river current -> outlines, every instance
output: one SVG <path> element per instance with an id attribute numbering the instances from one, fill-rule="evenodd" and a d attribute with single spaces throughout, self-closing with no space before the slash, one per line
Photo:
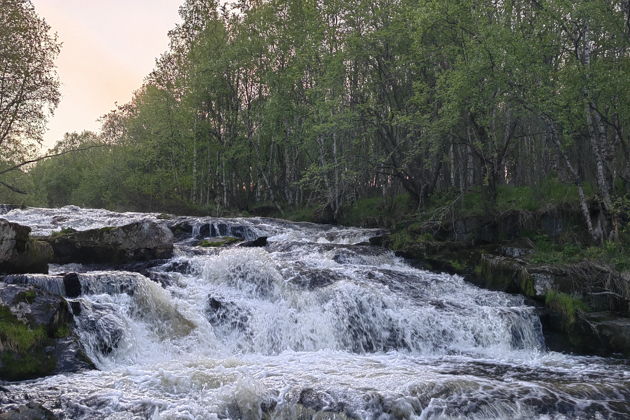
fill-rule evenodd
<path id="1" fill-rule="evenodd" d="M 75 319 L 84 349 L 99 369 L 75 374 L 67 374 L 3 386 L 15 402 L 35 400 L 62 417 L 74 419 L 450 419 L 621 419 L 630 417 L 630 365 L 623 359 L 582 357 L 547 351 L 536 311 L 517 296 L 480 289 L 460 277 L 418 270 L 385 249 L 366 245 L 369 238 L 380 234 L 376 230 L 334 227 L 269 219 L 159 218 L 157 214 L 119 213 L 68 206 L 61 209 L 14 209 L 0 216 L 31 227 L 35 236 L 66 228 L 83 229 L 121 225 L 146 218 L 169 225 L 185 223 L 193 230 L 177 242 L 173 258 L 138 272 L 79 265 L 51 266 L 51 276 L 30 276 L 29 282 L 62 294 L 58 273 L 78 272 L 84 294 L 68 301 L 82 308 Z M 268 245 L 262 248 L 203 248 L 195 246 L 201 238 L 212 235 L 233 235 L 249 240 L 268 236 Z"/>

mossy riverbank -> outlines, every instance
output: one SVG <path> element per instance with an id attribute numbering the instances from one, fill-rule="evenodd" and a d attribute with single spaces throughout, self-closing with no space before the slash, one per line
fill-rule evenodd
<path id="1" fill-rule="evenodd" d="M 532 195 L 522 191 L 524 197 L 518 197 L 513 189 L 500 200 L 501 212 L 491 217 L 483 215 L 475 204 L 475 194 L 459 199 L 472 204 L 471 209 L 455 204 L 446 209 L 436 206 L 390 225 L 391 233 L 383 242 L 384 246 L 428 269 L 462 275 L 468 280 L 482 287 L 522 295 L 539 308 L 547 341 L 552 349 L 588 354 L 622 354 L 630 357 L 630 281 L 630 229 L 627 224 L 621 227 L 619 238 L 598 246 L 590 243 L 576 202 L 562 199 L 562 195 L 557 192 L 550 194 L 553 200 L 537 207 L 532 204 Z M 592 213 L 596 221 L 599 208 L 592 208 Z"/>

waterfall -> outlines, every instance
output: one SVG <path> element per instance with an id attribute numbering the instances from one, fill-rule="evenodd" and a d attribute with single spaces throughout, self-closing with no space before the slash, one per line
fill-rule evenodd
<path id="1" fill-rule="evenodd" d="M 271 219 L 180 218 L 175 222 L 191 225 L 190 238 L 179 242 L 174 259 L 140 273 L 75 265 L 55 267 L 58 273 L 73 271 L 81 293 L 68 293 L 62 275 L 7 276 L 3 281 L 31 285 L 68 297 L 82 345 L 99 370 L 8 385 L 16 404 L 24 394 L 71 418 L 249 418 L 338 418 L 383 419 L 408 418 L 623 418 L 630 413 L 630 375 L 627 364 L 610 359 L 576 357 L 546 351 L 537 311 L 518 296 L 480 289 L 457 276 L 415 269 L 389 251 L 363 244 L 380 231 L 285 222 Z M 62 227 L 82 228 L 122 223 L 155 215 L 64 208 L 12 210 L 7 217 L 43 233 Z M 193 245 L 198 237 L 229 235 L 247 239 L 269 236 L 267 247 L 202 250 Z"/>

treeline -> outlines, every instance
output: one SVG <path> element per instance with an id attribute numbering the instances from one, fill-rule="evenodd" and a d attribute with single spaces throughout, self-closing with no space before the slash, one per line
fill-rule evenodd
<path id="1" fill-rule="evenodd" d="M 30 171 L 39 198 L 49 205 L 73 204 L 143 210 L 204 211 L 214 213 L 236 209 L 251 210 L 265 204 L 282 214 L 295 208 L 314 207 L 333 221 L 360 199 L 377 196 L 391 198 L 407 193 L 411 210 L 425 207 L 436 194 L 461 194 L 480 189 L 487 214 L 495 214 L 500 185 L 536 186 L 552 177 L 573 187 L 591 237 L 597 242 L 614 237 L 622 222 L 618 204 L 630 189 L 630 2 L 626 0 L 296 0 L 242 1 L 228 7 L 209 0 L 188 0 L 181 8 L 182 23 L 170 32 L 170 47 L 129 103 L 104 116 L 102 134 L 70 134 L 55 150 L 100 146 L 41 163 Z M 593 228 L 592 207 L 597 205 L 609 220 L 610 232 Z M 585 184 L 592 190 L 595 202 L 585 192 Z"/>

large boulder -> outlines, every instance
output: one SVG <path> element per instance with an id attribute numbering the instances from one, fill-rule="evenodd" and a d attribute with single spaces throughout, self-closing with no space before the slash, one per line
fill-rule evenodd
<path id="1" fill-rule="evenodd" d="M 48 273 L 48 263 L 52 258 L 52 248 L 45 242 L 30 238 L 31 228 L 10 222 L 4 219 L 0 219 L 0 273 L 8 274 L 11 273 Z"/>
<path id="2" fill-rule="evenodd" d="M 170 258 L 173 253 L 173 246 L 174 238 L 173 234 L 166 226 L 150 221 L 141 221 L 118 227 L 107 227 L 85 231 L 65 230 L 55 233 L 46 239 L 54 251 L 54 262 L 62 264 L 71 263 L 87 263 L 122 264 L 131 262 Z"/>
<path id="3" fill-rule="evenodd" d="M 0 283 L 0 380 L 23 380 L 66 372 L 74 372 L 88 368 L 93 368 L 93 365 L 85 355 L 74 331 L 74 319 L 67 302 L 61 297 L 31 286 Z"/>

